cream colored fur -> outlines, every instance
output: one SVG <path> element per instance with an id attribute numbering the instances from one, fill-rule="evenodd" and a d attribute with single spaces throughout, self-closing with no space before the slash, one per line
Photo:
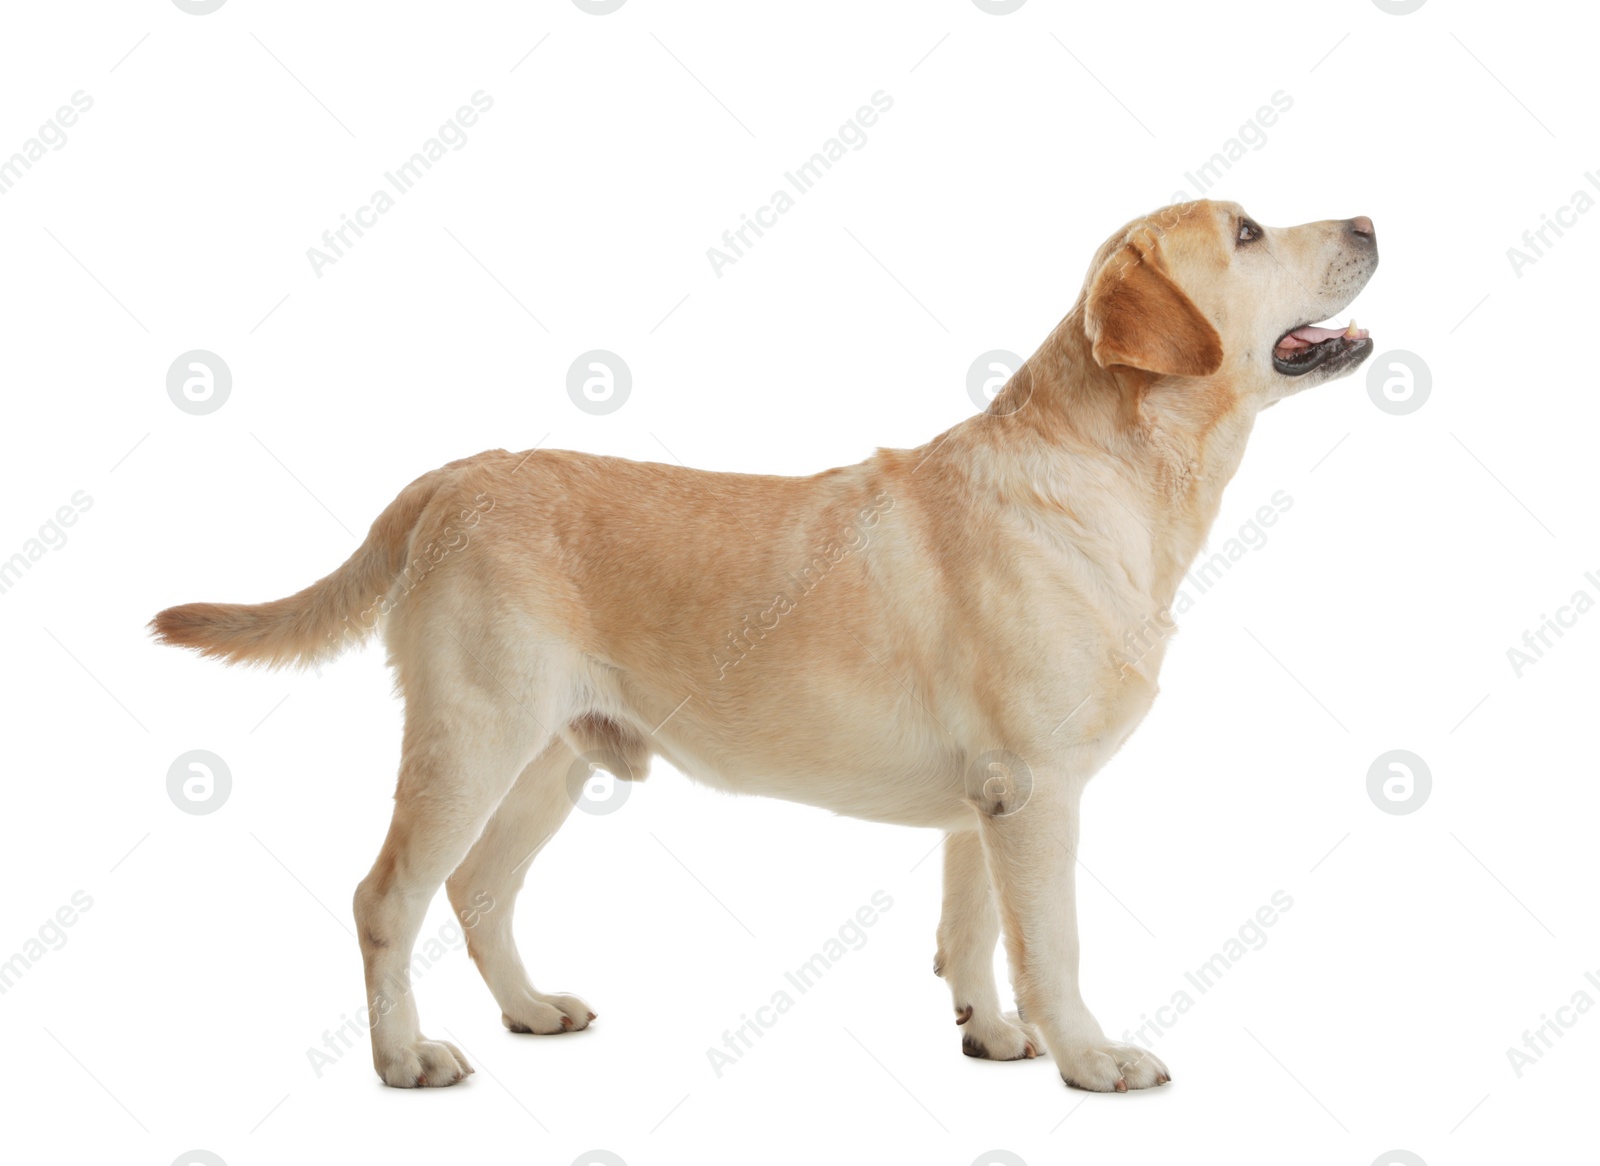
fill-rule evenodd
<path id="1" fill-rule="evenodd" d="M 970 1054 L 1010 1060 L 1049 1052 L 1067 1083 L 1096 1091 L 1147 1087 L 1169 1079 L 1159 1058 L 1107 1039 L 1079 995 L 1074 885 L 1080 794 L 1151 707 L 1166 638 L 1130 653 L 1128 635 L 1165 611 L 1208 531 L 1260 408 L 1360 362 L 1292 378 L 1273 369 L 1272 345 L 1286 330 L 1342 310 L 1377 266 L 1368 221 L 1321 221 L 1240 241 L 1242 211 L 1235 204 L 1202 202 L 1170 208 L 1125 226 L 1096 255 L 1083 296 L 987 410 L 915 450 L 882 450 L 865 462 L 802 479 L 720 474 L 564 452 L 486 452 L 424 475 L 400 493 L 347 564 L 294 597 L 256 606 L 192 604 L 163 611 L 153 623 L 160 638 L 235 662 L 311 663 L 380 627 L 406 704 L 403 752 L 390 835 L 353 901 L 372 1008 L 374 1066 L 391 1086 L 448 1085 L 472 1071 L 458 1048 L 423 1037 L 406 972 L 425 909 L 442 882 L 468 927 L 469 946 L 510 1028 L 542 1034 L 586 1027 L 594 1014 L 579 998 L 539 993 L 522 965 L 511 932 L 511 906 L 534 855 L 570 812 L 572 767 L 595 760 L 631 780 L 657 755 L 695 779 L 728 790 L 784 798 L 867 819 L 946 830 L 944 903 L 937 954 Z M 1003 933 L 1021 1016 L 1003 1014 L 991 954 Z"/>

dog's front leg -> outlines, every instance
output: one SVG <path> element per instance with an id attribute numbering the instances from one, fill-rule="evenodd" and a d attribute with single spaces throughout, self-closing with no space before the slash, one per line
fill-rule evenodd
<path id="1" fill-rule="evenodd" d="M 983 846 L 996 893 L 1016 997 L 1022 1017 L 1040 1033 L 1067 1085 L 1094 1091 L 1123 1091 L 1162 1084 L 1171 1079 L 1163 1062 L 1145 1050 L 1109 1041 L 1081 998 L 1079 983 L 1079 956 L 1075 896 L 1075 873 L 1080 803 L 1084 780 L 1058 775 L 1035 774 L 1032 796 L 1021 809 L 1000 815 L 979 814 Z"/>

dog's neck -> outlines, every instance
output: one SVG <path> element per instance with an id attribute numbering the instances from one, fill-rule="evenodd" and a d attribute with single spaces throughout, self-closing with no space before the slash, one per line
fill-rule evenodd
<path id="1" fill-rule="evenodd" d="M 1086 536 L 1101 548 L 1104 567 L 1115 569 L 1160 610 L 1170 606 L 1220 509 L 1223 490 L 1239 466 L 1255 414 L 1218 381 L 1160 378 L 1134 369 L 1105 369 L 1093 359 L 1079 302 L 997 397 L 988 411 L 957 426 L 928 447 L 928 457 L 993 489 L 1005 505 L 1023 508 L 1041 529 L 1061 528 L 1064 545 L 1082 545 Z"/>

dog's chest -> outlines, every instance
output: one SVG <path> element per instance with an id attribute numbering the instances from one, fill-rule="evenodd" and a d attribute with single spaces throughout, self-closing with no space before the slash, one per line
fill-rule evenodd
<path id="1" fill-rule="evenodd" d="M 1148 590 L 1134 585 L 1120 564 L 1108 570 L 1079 561 L 1054 564 L 1042 572 L 1034 594 L 1041 599 L 1028 605 L 1009 629 L 1009 646 L 1016 659 L 1037 662 L 1015 668 L 1008 703 L 1022 715 L 1013 730 L 1044 750 L 1069 749 L 1096 768 L 1123 743 L 1150 709 L 1158 690 L 1157 678 L 1176 625 L 1167 607 Z"/>

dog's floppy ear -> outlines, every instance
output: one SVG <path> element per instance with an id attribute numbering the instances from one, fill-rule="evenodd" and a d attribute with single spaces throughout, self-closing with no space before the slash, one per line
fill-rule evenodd
<path id="1" fill-rule="evenodd" d="M 1123 365 L 1162 375 L 1193 377 L 1212 375 L 1222 366 L 1222 344 L 1216 329 L 1158 264 L 1158 260 L 1130 242 L 1114 253 L 1093 277 L 1086 301 L 1085 324 L 1094 359 L 1102 366 Z"/>

